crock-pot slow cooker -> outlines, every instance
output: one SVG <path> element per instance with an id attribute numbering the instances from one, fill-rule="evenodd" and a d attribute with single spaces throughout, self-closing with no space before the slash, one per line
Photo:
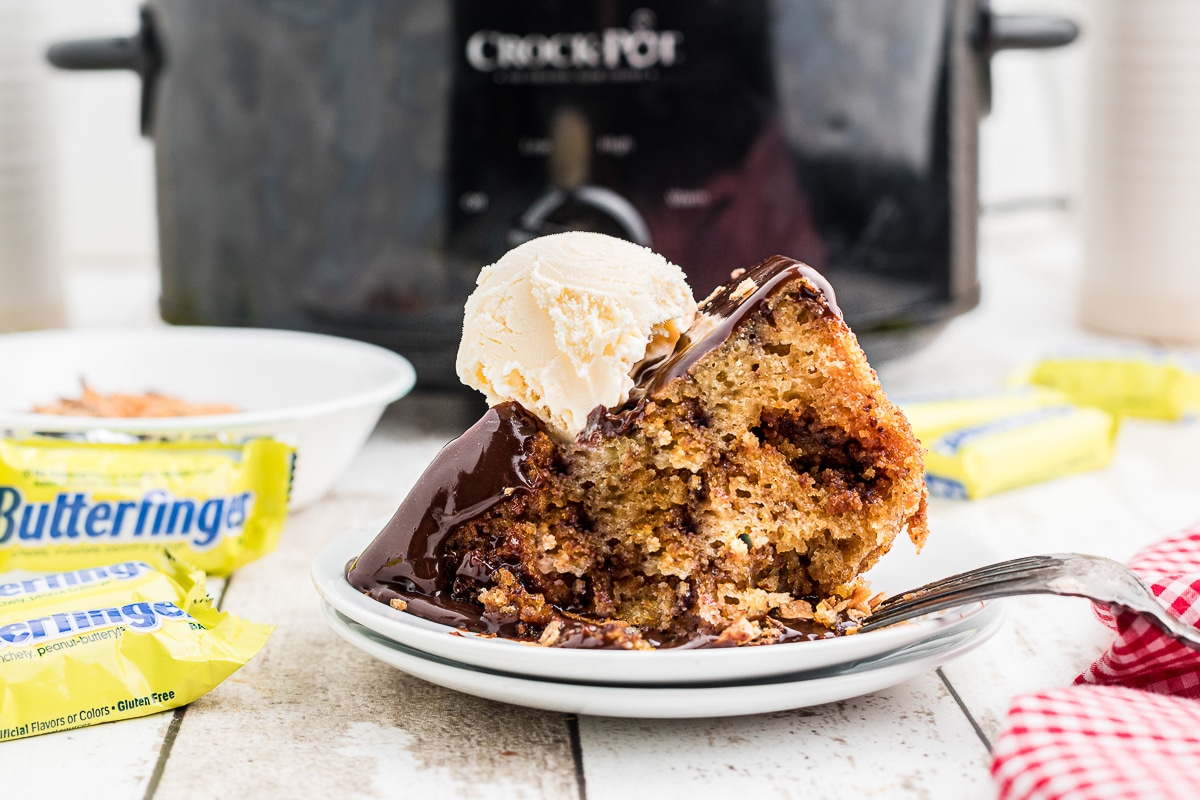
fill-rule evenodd
<path id="1" fill-rule="evenodd" d="M 453 365 L 464 302 L 480 267 L 529 237 L 561 230 L 596 230 L 647 244 L 684 268 L 699 298 L 737 269 L 777 252 L 805 260 L 828 274 L 847 317 L 873 358 L 886 357 L 916 345 L 979 298 L 975 264 L 977 127 L 987 104 L 989 56 L 1002 47 L 1048 47 L 1072 40 L 1076 28 L 1064 20 L 996 16 L 972 0 L 150 0 L 135 37 L 56 44 L 49 58 L 63 68 L 135 68 L 143 78 L 142 128 L 156 143 L 163 318 L 172 323 L 284 327 L 332 333 L 386 345 L 411 358 L 424 386 L 456 386 Z"/>

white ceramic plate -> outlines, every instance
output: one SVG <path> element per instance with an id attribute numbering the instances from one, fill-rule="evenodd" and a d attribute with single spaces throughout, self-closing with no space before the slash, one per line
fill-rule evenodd
<path id="1" fill-rule="evenodd" d="M 349 464 L 374 427 L 387 404 L 409 392 L 416 377 L 408 360 L 380 347 L 331 336 L 278 330 L 190 327 L 165 327 L 135 330 L 64 330 L 0 335 L 0 432 L 77 432 L 98 429 L 130 433 L 175 436 L 226 434 L 239 437 L 265 435 L 277 436 L 297 446 L 296 473 L 293 480 L 291 508 L 299 508 L 323 496 Z M 133 393 L 156 391 L 198 403 L 229 403 L 242 410 L 236 414 L 148 419 L 103 419 L 29 413 L 33 406 L 81 394 L 80 378 L 99 391 Z"/>
<path id="2" fill-rule="evenodd" d="M 313 562 L 312 575 L 318 592 L 335 610 L 384 638 L 422 652 L 476 667 L 542 679 L 636 685 L 705 683 L 753 679 L 819 669 L 875 657 L 965 625 L 984 609 L 980 603 L 885 629 L 857 635 L 760 647 L 685 650 L 629 651 L 548 648 L 467 633 L 388 607 L 356 591 L 344 578 L 345 565 L 365 548 L 379 529 L 350 533 L 328 544 Z M 994 553 L 973 539 L 950 532 L 934 533 L 919 557 L 907 540 L 898 539 L 892 551 L 867 575 L 873 589 L 895 594 L 927 582 L 998 560 Z"/>
<path id="3" fill-rule="evenodd" d="M 976 648 L 996 632 L 1004 617 L 994 603 L 968 623 L 882 656 L 845 667 L 758 680 L 693 687 L 600 685 L 531 679 L 475 668 L 426 654 L 385 639 L 339 614 L 327 603 L 321 603 L 327 620 L 336 633 L 356 648 L 408 674 L 448 688 L 484 698 L 551 711 L 602 716 L 646 718 L 694 718 L 732 716 L 773 712 L 833 702 L 885 689 L 936 668 Z"/>

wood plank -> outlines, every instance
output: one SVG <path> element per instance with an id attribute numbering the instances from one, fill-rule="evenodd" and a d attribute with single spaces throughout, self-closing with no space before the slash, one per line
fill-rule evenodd
<path id="1" fill-rule="evenodd" d="M 569 728 L 565 717 L 473 698 L 420 681 L 377 662 L 342 642 L 323 622 L 308 570 L 317 551 L 331 538 L 393 511 L 393 500 L 374 496 L 336 495 L 290 519 L 278 552 L 243 569 L 231 582 L 224 604 L 230 612 L 278 626 L 263 652 L 244 669 L 188 709 L 159 787 L 161 798 L 278 797 L 282 791 L 292 798 L 431 796 L 517 798 L 574 797 L 577 791 Z"/>
<path id="2" fill-rule="evenodd" d="M 1194 418 L 1176 423 L 1141 420 L 1126 420 L 1123 424 L 1109 478 L 1111 491 L 1149 523 L 1159 536 L 1165 536 L 1200 520 L 1200 467 L 1197 462 L 1200 451 L 1200 420 Z"/>
<path id="3" fill-rule="evenodd" d="M 938 676 L 931 672 L 888 690 L 847 701 L 767 715 L 701 720 L 637 720 L 585 717 L 579 719 L 588 800 L 626 800 L 632 797 L 686 797 L 693 800 L 742 796 L 763 800 L 768 798 L 921 797 L 981 797 L 990 790 L 987 750 Z"/>
<path id="4" fill-rule="evenodd" d="M 168 711 L 144 717 L 0 743 L 0 771 L 3 775 L 3 797 L 36 797 L 59 788 L 58 778 L 66 776 L 88 776 L 80 788 L 95 790 L 97 796 L 117 798 L 142 798 L 159 757 L 160 749 L 174 712 Z"/>
<path id="5" fill-rule="evenodd" d="M 1008 710 L 1015 696 L 1048 688 L 1066 686 L 1111 643 L 1112 635 L 1094 616 L 1089 602 L 1080 598 L 1030 597 L 1004 599 L 1007 615 L 1006 623 L 995 637 L 977 649 L 942 668 L 942 672 L 990 743 L 994 742 L 1002 729 Z"/>

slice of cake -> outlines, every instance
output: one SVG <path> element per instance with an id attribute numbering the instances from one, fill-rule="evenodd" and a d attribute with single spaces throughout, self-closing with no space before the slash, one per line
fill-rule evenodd
<path id="1" fill-rule="evenodd" d="M 887 400 L 823 278 L 806 266 L 778 255 L 738 275 L 704 302 L 667 357 L 645 359 L 634 349 L 623 357 L 631 374 L 619 402 L 597 404 L 588 416 L 530 412 L 548 390 L 517 400 L 498 398 L 483 419 L 440 453 L 379 536 L 347 569 L 350 584 L 379 601 L 455 627 L 562 646 L 632 648 L 766 643 L 829 635 L 866 613 L 870 593 L 858 577 L 881 557 L 904 528 L 919 547 L 927 534 L 921 450 L 899 410 Z M 650 341 L 671 324 L 639 316 Z M 535 383 L 506 368 L 499 370 L 523 392 Z M 518 294 L 511 280 L 500 294 L 510 301 Z M 693 316 L 686 307 L 674 319 Z"/>

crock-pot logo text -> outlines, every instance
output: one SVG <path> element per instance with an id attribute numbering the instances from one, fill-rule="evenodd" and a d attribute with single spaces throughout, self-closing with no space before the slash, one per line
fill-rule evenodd
<path id="1" fill-rule="evenodd" d="M 241 533 L 254 500 L 254 493 L 248 491 L 228 496 L 218 496 L 200 500 L 174 497 L 164 490 L 150 490 L 138 500 L 96 500 L 82 492 L 62 492 L 45 502 L 29 502 L 17 488 L 0 485 L 0 546 L 16 544 L 26 546 L 82 543 L 104 539 L 126 542 L 141 542 L 150 539 L 163 543 L 185 542 L 197 549 L 206 549 L 216 546 L 223 537 Z"/>
<path id="2" fill-rule="evenodd" d="M 477 31 L 467 40 L 465 52 L 468 63 L 477 71 L 525 70 L 641 69 L 672 66 L 680 59 L 683 40 L 682 31 L 656 31 L 654 13 L 646 9 L 639 9 L 631 15 L 630 28 L 608 28 L 601 31 L 545 34 L 519 34 L 488 30 Z"/>

